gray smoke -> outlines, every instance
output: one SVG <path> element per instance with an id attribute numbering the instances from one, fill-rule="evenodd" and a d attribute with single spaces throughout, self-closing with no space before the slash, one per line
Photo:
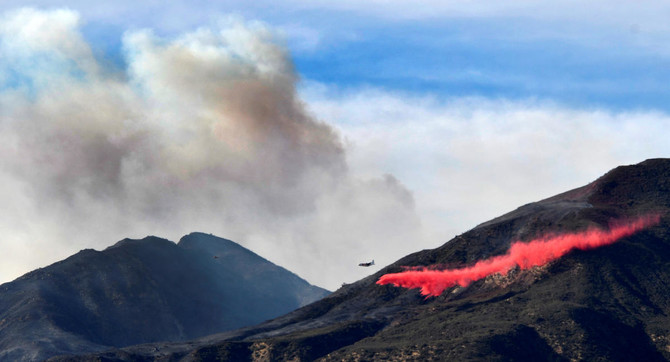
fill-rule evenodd
<path id="1" fill-rule="evenodd" d="M 419 235 L 412 195 L 391 175 L 366 180 L 353 177 L 347 168 L 345 148 L 336 130 L 311 115 L 296 93 L 297 76 L 286 50 L 265 25 L 232 19 L 222 20 L 218 26 L 203 28 L 166 40 L 147 30 L 126 33 L 123 43 L 127 68 L 119 70 L 95 56 L 80 32 L 78 14 L 67 10 L 43 11 L 23 9 L 4 14 L 0 19 L 0 115 L 1 195 L 6 204 L 1 216 L 3 258 L 0 277 L 5 281 L 86 247 L 101 248 L 118 239 L 153 234 L 173 239 L 192 231 L 204 231 L 231 238 L 314 282 L 331 288 L 361 276 L 353 266 L 362 258 L 389 255 L 389 250 L 413 250 L 406 242 Z"/>

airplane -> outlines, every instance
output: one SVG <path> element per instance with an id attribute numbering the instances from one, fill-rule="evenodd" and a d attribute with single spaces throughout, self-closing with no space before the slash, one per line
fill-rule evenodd
<path id="1" fill-rule="evenodd" d="M 375 265 L 374 260 L 370 261 L 372 262 L 360 263 L 359 262 L 359 266 L 364 267 L 369 267 Z"/>

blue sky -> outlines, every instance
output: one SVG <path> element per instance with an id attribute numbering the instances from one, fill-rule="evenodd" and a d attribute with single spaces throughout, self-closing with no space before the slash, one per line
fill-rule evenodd
<path id="1" fill-rule="evenodd" d="M 590 182 L 613 167 L 668 155 L 670 50 L 669 5 L 657 0 L 638 3 L 619 1 L 497 1 L 283 1 L 120 1 L 97 3 L 73 0 L 4 1 L 0 5 L 0 110 L 3 197 L 13 206 L 0 213 L 5 236 L 0 245 L 10 256 L 0 264 L 0 283 L 86 247 L 102 248 L 122 238 L 155 234 L 175 240 L 192 231 L 211 232 L 237 241 L 314 282 L 332 289 L 370 272 L 348 267 L 368 258 L 385 265 L 410 252 L 441 245 L 455 235 L 514 208 Z M 301 174 L 295 185 L 259 169 Z M 262 139 L 285 163 L 259 151 Z M 284 197 L 296 194 L 306 199 L 287 206 Z M 180 210 L 175 217 L 155 211 L 164 208 Z M 317 138 L 303 138 L 291 134 L 293 128 Z M 28 227 L 18 220 L 39 220 Z M 198 202 L 184 203 L 185 195 Z M 17 12 L 28 5 L 35 10 Z"/>
<path id="2" fill-rule="evenodd" d="M 641 54 L 635 46 L 624 44 L 582 44 L 561 38 L 513 39 L 513 32 L 519 30 L 513 20 L 459 20 L 442 23 L 433 21 L 425 23 L 407 22 L 392 24 L 362 25 L 357 32 L 365 35 L 358 39 L 334 44 L 312 52 L 296 52 L 295 60 L 300 73 L 306 78 L 347 87 L 373 86 L 418 93 L 431 93 L 441 97 L 477 96 L 497 98 L 544 98 L 582 107 L 596 106 L 615 109 L 646 108 L 667 109 L 668 89 L 664 81 L 668 76 L 667 60 L 656 54 Z M 530 33 L 543 24 L 522 24 Z M 500 33 L 492 34 L 487 31 L 502 32 L 503 39 L 499 38 Z"/>
<path id="3" fill-rule="evenodd" d="M 553 8 L 543 7 L 536 2 L 502 1 L 490 10 L 480 2 L 453 2 L 452 7 L 429 1 L 407 4 L 398 1 L 336 4 L 329 2 L 254 2 L 256 6 L 234 1 L 211 4 L 204 2 L 115 2 L 96 6 L 77 1 L 10 1 L 1 7 L 7 10 L 20 4 L 48 7 L 69 7 L 82 13 L 84 35 L 111 60 L 121 62 L 121 37 L 126 30 L 148 27 L 163 35 L 177 34 L 216 21 L 217 17 L 235 14 L 250 20 L 263 21 L 283 33 L 298 71 L 303 78 L 346 88 L 368 86 L 444 97 L 477 96 L 514 99 L 537 98 L 554 100 L 578 107 L 604 107 L 610 109 L 667 109 L 668 52 L 663 49 L 666 38 L 662 14 L 668 8 L 660 2 L 648 2 L 634 6 L 619 2 L 595 3 L 572 10 L 570 2 L 560 1 Z"/>
<path id="4" fill-rule="evenodd" d="M 504 98 L 545 98 L 583 107 L 595 106 L 615 109 L 652 108 L 667 110 L 668 88 L 665 81 L 668 77 L 668 54 L 661 49 L 653 49 L 655 40 L 653 18 L 637 23 L 632 14 L 630 21 L 621 20 L 607 24 L 590 24 L 589 19 L 597 19 L 605 9 L 593 6 L 575 10 L 584 12 L 585 21 L 575 14 L 557 14 L 558 19 L 537 18 L 529 14 L 504 13 L 481 16 L 419 15 L 408 19 L 391 17 L 366 9 L 331 9 L 327 6 L 296 10 L 289 5 L 272 10 L 261 7 L 248 9 L 242 6 L 223 8 L 251 19 L 260 19 L 286 33 L 289 47 L 299 73 L 306 79 L 347 87 L 371 86 L 417 93 L 431 93 L 440 97 L 477 96 Z M 118 37 L 105 39 L 105 35 L 90 33 L 97 38 L 118 47 Z M 166 25 L 166 32 L 176 30 Z M 647 2 L 646 6 L 653 8 L 653 2 Z"/>

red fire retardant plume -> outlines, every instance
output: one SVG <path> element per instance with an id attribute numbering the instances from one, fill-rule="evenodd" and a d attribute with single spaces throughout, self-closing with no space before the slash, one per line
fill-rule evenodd
<path id="1" fill-rule="evenodd" d="M 660 221 L 660 215 L 651 215 L 639 218 L 627 223 L 619 222 L 612 223 L 610 230 L 597 229 L 592 227 L 583 232 L 543 237 L 527 242 L 513 242 L 507 254 L 480 261 L 473 266 L 457 269 L 441 270 L 417 269 L 383 275 L 376 283 L 380 285 L 390 284 L 407 288 L 420 288 L 422 294 L 426 296 L 438 296 L 446 289 L 456 285 L 467 286 L 474 281 L 496 273 L 507 274 L 511 268 L 518 265 L 522 269 L 527 269 L 545 264 L 561 257 L 574 249 L 587 250 L 611 244 L 622 238 L 629 236 Z"/>

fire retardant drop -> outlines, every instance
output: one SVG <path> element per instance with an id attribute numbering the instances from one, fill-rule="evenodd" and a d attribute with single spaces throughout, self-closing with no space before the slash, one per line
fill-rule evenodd
<path id="1" fill-rule="evenodd" d="M 380 285 L 390 284 L 396 286 L 407 288 L 419 288 L 422 294 L 426 296 L 439 296 L 445 289 L 458 285 L 465 287 L 475 281 L 497 273 L 505 275 L 516 266 L 523 270 L 542 265 L 559 258 L 574 249 L 587 250 L 611 244 L 622 238 L 629 236 L 641 230 L 656 224 L 660 221 L 660 215 L 648 215 L 629 222 L 614 222 L 609 230 L 604 230 L 592 227 L 582 232 L 537 238 L 529 242 L 514 242 L 506 254 L 479 261 L 472 266 L 457 269 L 435 270 L 430 267 L 383 275 L 376 283 Z"/>

